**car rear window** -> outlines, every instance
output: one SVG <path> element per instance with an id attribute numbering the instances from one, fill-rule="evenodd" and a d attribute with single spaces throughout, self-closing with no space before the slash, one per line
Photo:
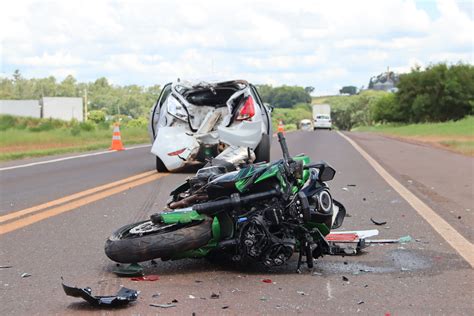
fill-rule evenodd
<path id="1" fill-rule="evenodd" d="M 318 114 L 317 119 L 330 119 L 330 117 L 326 115 L 319 115 Z"/>

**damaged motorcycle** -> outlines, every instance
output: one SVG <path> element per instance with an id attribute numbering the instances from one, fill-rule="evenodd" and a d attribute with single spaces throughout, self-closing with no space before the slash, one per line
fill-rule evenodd
<path id="1" fill-rule="evenodd" d="M 154 214 L 147 220 L 127 225 L 114 232 L 106 242 L 105 253 L 111 260 L 122 263 L 134 263 L 159 258 L 163 260 L 174 260 L 184 258 L 201 258 L 214 255 L 224 255 L 239 263 L 259 263 L 269 267 L 280 266 L 289 260 L 295 252 L 299 253 L 297 268 L 298 272 L 304 257 L 308 268 L 312 268 L 314 259 L 329 253 L 330 247 L 325 237 L 331 230 L 342 225 L 346 211 L 341 203 L 332 198 L 327 182 L 334 178 L 336 171 L 326 162 L 311 163 L 309 157 L 302 154 L 290 157 L 283 133 L 278 133 L 278 137 L 284 158 L 273 162 L 242 165 L 240 169 L 227 162 L 215 159 L 171 193 L 168 205 L 171 211 Z"/>

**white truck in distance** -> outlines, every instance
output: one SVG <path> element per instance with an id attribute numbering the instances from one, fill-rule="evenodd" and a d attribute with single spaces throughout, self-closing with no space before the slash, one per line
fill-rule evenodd
<path id="1" fill-rule="evenodd" d="M 332 128 L 331 113 L 331 109 L 329 104 L 314 104 L 312 108 L 313 113 L 314 129 L 314 130 L 319 129 L 327 129 L 331 130 Z"/>

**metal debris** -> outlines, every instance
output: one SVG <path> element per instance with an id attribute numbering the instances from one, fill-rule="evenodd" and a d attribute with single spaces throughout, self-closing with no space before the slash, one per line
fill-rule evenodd
<path id="1" fill-rule="evenodd" d="M 27 273 L 23 273 L 22 275 L 21 273 L 21 278 L 26 278 L 31 276 L 31 274 Z"/>
<path id="2" fill-rule="evenodd" d="M 176 305 L 174 304 L 155 304 L 151 303 L 153 304 L 149 304 L 149 306 L 163 308 L 169 308 L 176 307 Z"/>
<path id="3" fill-rule="evenodd" d="M 119 290 L 115 296 L 93 296 L 91 288 L 88 287 L 84 288 L 71 287 L 66 285 L 62 282 L 62 286 L 67 296 L 78 297 L 83 299 L 93 306 L 120 307 L 128 304 L 131 302 L 136 301 L 139 293 L 138 291 L 130 289 L 123 287 Z"/>
<path id="4" fill-rule="evenodd" d="M 220 297 L 220 295 L 215 293 L 212 293 L 210 297 L 212 299 L 219 299 Z"/>
<path id="5" fill-rule="evenodd" d="M 6 269 L 14 267 L 10 265 L 6 265 L 4 266 L 0 266 L 0 269 Z"/>
<path id="6" fill-rule="evenodd" d="M 342 280 L 346 282 L 350 281 L 349 280 L 347 277 L 343 276 L 342 275 Z"/>

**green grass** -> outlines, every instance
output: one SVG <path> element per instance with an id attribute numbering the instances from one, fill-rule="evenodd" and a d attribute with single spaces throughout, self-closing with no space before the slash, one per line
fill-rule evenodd
<path id="1" fill-rule="evenodd" d="M 374 132 L 410 139 L 435 143 L 461 153 L 470 155 L 474 155 L 474 116 L 469 116 L 461 120 L 438 123 L 408 124 L 404 125 L 398 124 L 388 124 L 372 126 L 364 126 L 353 129 L 353 131 Z"/>
<path id="2" fill-rule="evenodd" d="M 71 129 L 63 128 L 37 132 L 32 132 L 27 130 L 11 129 L 0 132 L 0 161 L 19 159 L 30 157 L 38 157 L 50 155 L 87 151 L 101 149 L 108 149 L 111 143 L 112 135 L 112 129 L 97 129 L 90 131 L 81 130 L 78 135 L 73 135 Z M 129 127 L 127 128 L 121 128 L 122 143 L 126 146 L 141 143 L 146 143 L 150 141 L 147 132 L 146 127 Z"/>

